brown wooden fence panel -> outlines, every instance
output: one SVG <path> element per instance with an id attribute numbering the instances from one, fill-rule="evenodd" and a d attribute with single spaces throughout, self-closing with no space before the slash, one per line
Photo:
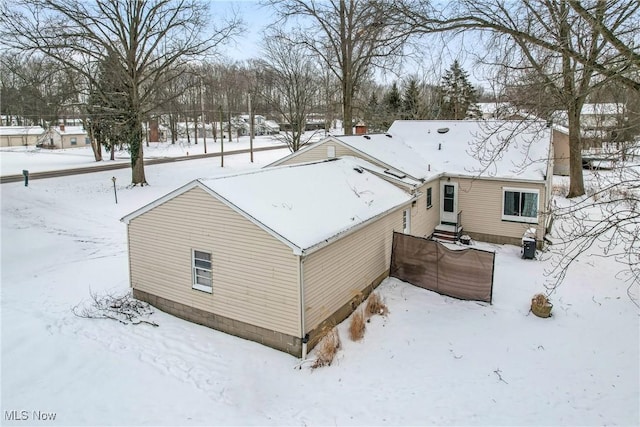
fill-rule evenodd
<path id="1" fill-rule="evenodd" d="M 390 276 L 439 293 L 461 299 L 483 301 L 491 303 L 495 253 L 469 248 L 452 250 L 440 243 L 430 240 L 400 233 L 394 233 L 390 272 Z"/>

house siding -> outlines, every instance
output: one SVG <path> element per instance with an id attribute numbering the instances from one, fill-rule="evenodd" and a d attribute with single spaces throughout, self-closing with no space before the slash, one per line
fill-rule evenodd
<path id="1" fill-rule="evenodd" d="M 452 182 L 457 182 L 459 186 L 459 193 L 458 206 L 462 213 L 461 219 L 464 232 L 477 239 L 498 243 L 520 244 L 520 240 L 526 230 L 533 227 L 537 228 L 537 240 L 541 241 L 544 236 L 545 217 L 539 217 L 538 224 L 514 222 L 502 220 L 503 192 L 503 187 L 528 189 L 539 189 L 539 203 L 538 208 L 541 213 L 546 210 L 545 201 L 547 199 L 545 183 L 541 181 L 539 184 L 480 179 L 451 178 Z"/>
<path id="2" fill-rule="evenodd" d="M 421 193 L 412 209 L 412 217 L 411 234 L 420 237 L 428 237 L 433 233 L 434 229 L 440 222 L 440 214 L 439 210 L 440 198 L 440 187 L 439 180 L 434 180 L 422 185 L 417 191 Z M 427 189 L 432 187 L 432 206 L 427 209 Z"/>
<path id="3" fill-rule="evenodd" d="M 194 188 L 158 206 L 131 220 L 128 227 L 130 259 L 131 285 L 134 289 L 226 318 L 233 319 L 248 324 L 300 338 L 300 318 L 298 257 L 293 254 L 292 249 L 202 189 Z M 213 294 L 192 289 L 192 249 L 210 252 L 212 256 Z"/>
<path id="4" fill-rule="evenodd" d="M 40 136 L 41 135 L 24 135 L 20 136 L 12 135 L 0 135 L 0 147 L 7 147 L 30 146 L 35 146 Z"/>
<path id="5" fill-rule="evenodd" d="M 554 129 L 552 135 L 552 141 L 554 157 L 553 168 L 553 174 L 555 175 L 568 176 L 570 172 L 569 145 L 569 137 L 567 134 Z"/>
<path id="6" fill-rule="evenodd" d="M 326 319 L 330 318 L 337 324 L 352 312 L 363 295 L 387 276 L 390 262 L 393 231 L 402 232 L 402 209 L 391 213 L 355 232 L 313 253 L 304 259 L 303 264 L 304 273 L 305 323 L 306 332 L 316 331 Z M 343 310 L 344 306 L 354 301 L 354 306 L 349 310 Z M 337 318 L 331 317 L 337 312 L 343 313 Z"/>
<path id="7" fill-rule="evenodd" d="M 328 159 L 327 151 L 329 146 L 335 147 L 335 158 L 349 156 L 364 158 L 361 154 L 343 145 L 331 140 L 326 140 L 320 142 L 309 148 L 295 153 L 288 158 L 283 159 L 282 161 L 275 164 L 279 166 L 284 165 L 291 165 L 312 162 L 323 161 Z M 387 167 L 382 164 L 377 162 L 370 162 L 381 167 Z"/>

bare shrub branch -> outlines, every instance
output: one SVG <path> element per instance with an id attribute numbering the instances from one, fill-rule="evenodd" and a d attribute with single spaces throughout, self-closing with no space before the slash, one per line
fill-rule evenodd
<path id="1" fill-rule="evenodd" d="M 123 324 L 130 324 L 134 325 L 143 324 L 147 324 L 156 327 L 160 325 L 150 320 L 146 320 L 153 312 L 149 304 L 135 299 L 130 292 L 120 295 L 112 293 L 107 293 L 103 295 L 90 291 L 90 301 L 87 303 L 80 303 L 72 308 L 72 312 L 78 317 L 90 319 L 111 319 Z"/>

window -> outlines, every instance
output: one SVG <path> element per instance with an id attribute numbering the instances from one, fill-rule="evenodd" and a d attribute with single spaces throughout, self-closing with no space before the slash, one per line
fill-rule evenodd
<path id="1" fill-rule="evenodd" d="M 403 211 L 403 233 L 407 234 L 410 233 L 410 218 L 411 210 L 407 209 Z"/>
<path id="2" fill-rule="evenodd" d="M 85 138 L 85 144 L 88 145 L 90 144 L 90 138 L 86 137 Z"/>
<path id="3" fill-rule="evenodd" d="M 201 291 L 212 293 L 212 272 L 211 253 L 195 250 L 192 251 L 193 282 L 192 288 Z"/>
<path id="4" fill-rule="evenodd" d="M 336 154 L 335 146 L 327 146 L 327 158 L 332 159 L 333 157 L 334 159 Z"/>
<path id="5" fill-rule="evenodd" d="M 538 219 L 538 207 L 539 191 L 531 189 L 503 188 L 503 210 L 502 219 L 510 221 L 537 223 Z"/>
<path id="6" fill-rule="evenodd" d="M 73 145 L 77 145 L 77 140 L 75 137 L 70 139 L 70 144 Z"/>
<path id="7" fill-rule="evenodd" d="M 430 187 L 427 189 L 426 198 L 426 205 L 427 209 L 431 208 L 432 206 L 432 187 Z"/>

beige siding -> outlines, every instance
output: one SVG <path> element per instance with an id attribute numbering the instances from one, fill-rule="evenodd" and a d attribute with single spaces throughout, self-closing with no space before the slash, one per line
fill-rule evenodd
<path id="1" fill-rule="evenodd" d="M 570 162 L 569 157 L 569 138 L 567 134 L 558 131 L 554 129 L 552 135 L 552 140 L 554 156 L 554 168 L 553 173 L 556 175 L 562 175 L 566 176 L 569 175 L 569 166 Z"/>
<path id="2" fill-rule="evenodd" d="M 478 233 L 515 238 L 520 238 L 527 229 L 533 227 L 537 228 L 537 237 L 540 241 L 544 236 L 544 219 L 540 218 L 537 224 L 502 221 L 503 187 L 529 189 L 539 189 L 539 212 L 544 211 L 546 196 L 544 183 L 534 184 L 477 179 L 456 179 L 452 178 L 451 181 L 459 183 L 459 193 L 458 206 L 462 213 L 462 225 L 465 232 Z"/>
<path id="3" fill-rule="evenodd" d="M 420 237 L 427 237 L 433 233 L 434 229 L 440 222 L 439 201 L 440 187 L 439 180 L 435 180 L 422 185 L 418 190 L 421 194 L 412 208 L 412 215 L 411 234 Z M 426 194 L 429 187 L 432 187 L 432 206 L 427 209 L 427 198 Z"/>
<path id="4" fill-rule="evenodd" d="M 298 258 L 290 248 L 200 188 L 194 188 L 131 220 L 128 228 L 132 287 L 174 301 L 236 320 L 294 336 L 300 336 L 300 319 Z M 213 275 L 213 294 L 192 289 L 192 248 L 212 253 Z"/>
<path id="5" fill-rule="evenodd" d="M 0 138 L 0 147 L 9 147 L 26 146 L 24 145 L 31 146 L 35 146 L 38 140 L 39 135 L 26 135 L 22 136 L 8 135 L 2 135 Z"/>
<path id="6" fill-rule="evenodd" d="M 326 160 L 328 157 L 327 153 L 330 146 L 335 147 L 335 157 L 352 156 L 362 158 L 362 155 L 342 145 L 330 140 L 327 140 L 314 145 L 308 149 L 296 153 L 289 158 L 278 164 L 279 165 L 289 165 Z M 378 166 L 382 166 L 381 164 L 377 164 Z"/>
<path id="7" fill-rule="evenodd" d="M 341 239 L 311 254 L 304 260 L 305 310 L 305 332 L 311 331 L 369 285 L 389 268 L 393 231 L 402 232 L 402 209 L 388 215 Z"/>

